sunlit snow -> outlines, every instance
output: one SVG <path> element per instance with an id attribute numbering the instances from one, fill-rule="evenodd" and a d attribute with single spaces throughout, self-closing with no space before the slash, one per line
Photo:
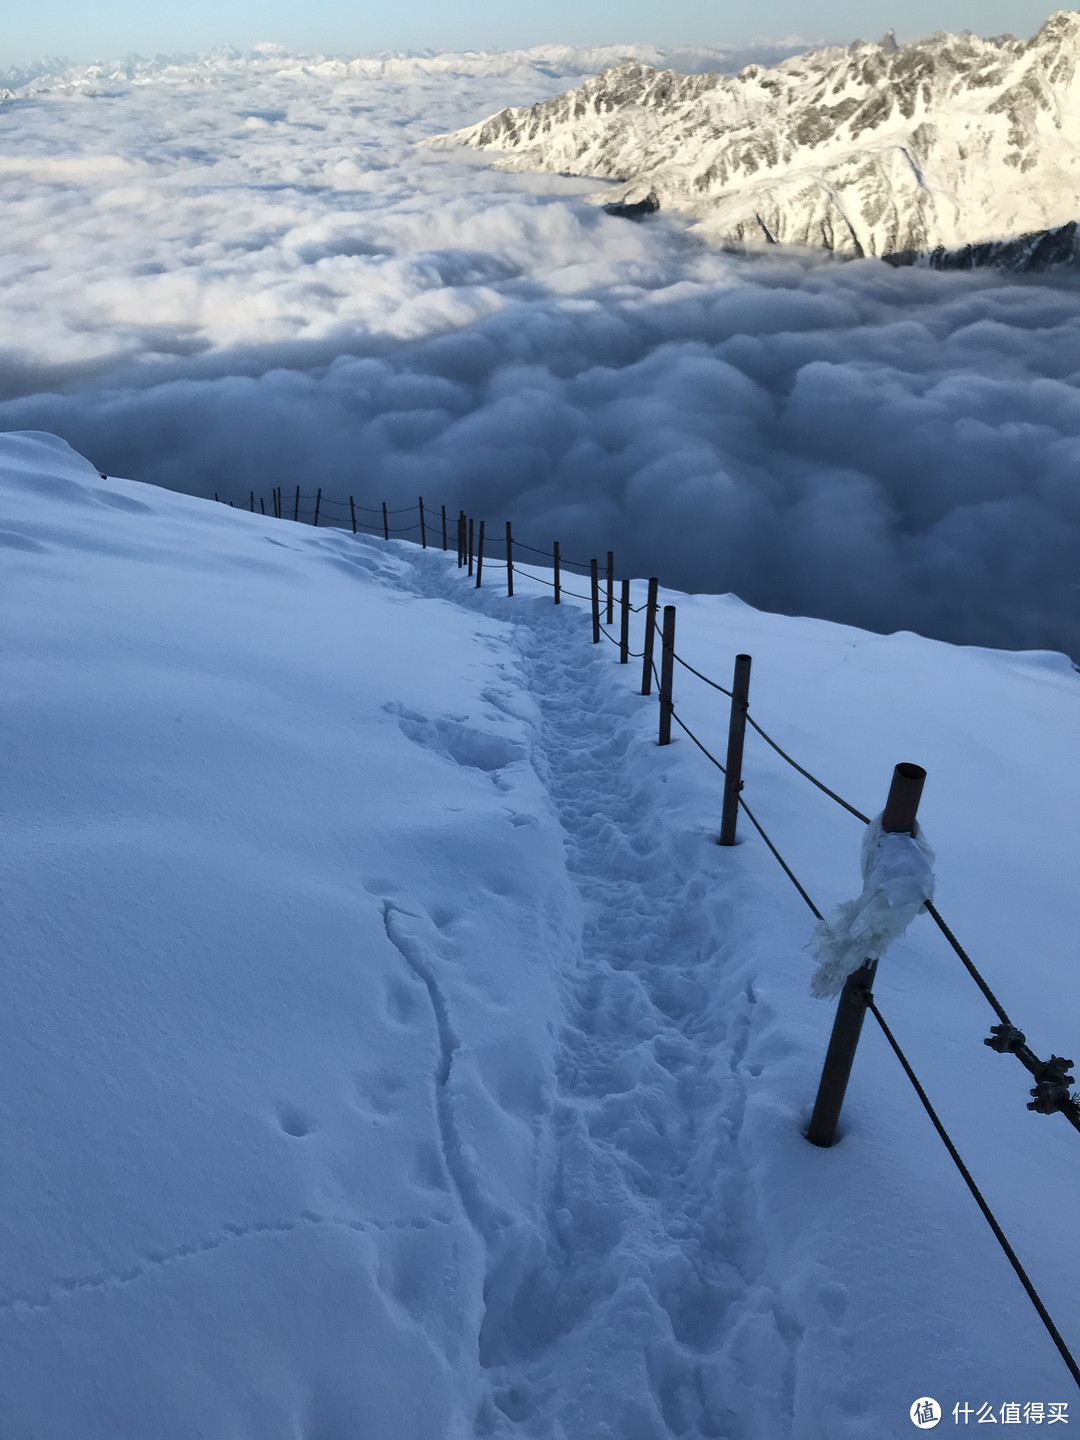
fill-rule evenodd
<path id="1" fill-rule="evenodd" d="M 836 1149 L 817 1150 L 803 1139 L 834 1007 L 810 996 L 812 917 L 753 830 L 732 850 L 715 845 L 721 778 L 685 736 L 656 747 L 656 705 L 570 597 L 560 608 L 522 566 L 509 600 L 492 566 L 480 591 L 442 550 L 312 529 L 100 474 L 53 436 L 0 435 L 0 541 L 5 549 L 5 948 L 0 1130 L 0 1426 L 6 1436 L 134 1440 L 466 1440 L 475 1436 L 556 1440 L 856 1440 L 907 1433 L 917 1397 L 970 1406 L 1074 1400 L 1066 1370 L 879 1032 L 867 1024 Z M 752 653 L 751 712 L 801 761 L 869 814 L 879 810 L 896 760 L 929 770 L 920 816 L 937 852 L 937 903 L 1040 1054 L 1076 1052 L 1075 843 L 1080 676 L 1062 654 L 994 652 L 762 613 L 729 596 L 660 593 L 677 607 L 679 654 L 724 683 L 736 652 Z M 1072 1212 L 1078 1136 L 1062 1119 L 1027 1112 L 1028 1074 L 981 1043 L 995 1016 L 926 916 L 917 917 L 880 966 L 876 997 L 1066 1338 L 1080 1338 Z M 821 909 L 857 888 L 862 827 L 749 735 L 744 794 Z M 707 745 L 723 749 L 724 697 L 678 670 L 676 710 Z"/>

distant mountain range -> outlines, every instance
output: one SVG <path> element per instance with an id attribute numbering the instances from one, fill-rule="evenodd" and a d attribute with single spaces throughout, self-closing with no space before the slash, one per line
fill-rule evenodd
<path id="1" fill-rule="evenodd" d="M 704 71 L 733 74 L 752 63 L 771 65 L 807 49 L 807 41 L 791 39 L 739 47 L 658 47 L 645 43 L 602 46 L 544 45 L 508 51 L 408 51 L 349 56 L 292 53 L 280 46 L 266 43 L 246 52 L 227 46 L 201 54 L 187 53 L 76 63 L 62 57 L 49 57 L 28 65 L 0 70 L 0 92 L 12 97 L 52 91 L 92 90 L 98 87 L 166 80 L 178 81 L 244 72 L 404 79 L 431 76 L 503 76 L 534 71 L 539 78 L 592 76 L 628 57 L 652 67 L 674 67 L 684 74 Z"/>
<path id="2" fill-rule="evenodd" d="M 881 42 L 815 49 L 768 67 L 753 63 L 736 74 L 675 72 L 628 58 L 575 89 L 533 106 L 505 110 L 476 125 L 426 142 L 438 148 L 461 144 L 501 152 L 499 168 L 550 170 L 619 182 L 594 199 L 633 218 L 663 207 L 695 218 L 699 232 L 715 242 L 742 247 L 782 243 L 821 248 L 847 256 L 873 256 L 961 265 L 992 261 L 1021 266 L 1051 263 L 1075 254 L 1075 222 L 1080 216 L 1080 12 L 1058 11 L 1029 40 L 940 33 L 901 46 L 888 34 Z"/>

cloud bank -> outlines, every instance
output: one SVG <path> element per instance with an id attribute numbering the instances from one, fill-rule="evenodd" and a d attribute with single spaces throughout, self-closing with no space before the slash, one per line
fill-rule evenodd
<path id="1" fill-rule="evenodd" d="M 278 485 L 400 506 L 424 499 L 514 525 L 523 537 L 585 556 L 614 547 L 621 569 L 688 590 L 732 591 L 761 607 L 984 645 L 1080 649 L 1080 290 L 1073 276 L 1030 278 L 892 270 L 878 262 L 751 260 L 710 252 L 668 216 L 633 225 L 582 202 L 596 181 L 495 173 L 475 156 L 416 151 L 414 141 L 576 83 L 564 50 L 472 74 L 466 61 L 392 72 L 263 56 L 34 90 L 0 109 L 0 184 L 7 230 L 0 307 L 0 429 L 53 429 L 107 472 L 243 502 Z"/>

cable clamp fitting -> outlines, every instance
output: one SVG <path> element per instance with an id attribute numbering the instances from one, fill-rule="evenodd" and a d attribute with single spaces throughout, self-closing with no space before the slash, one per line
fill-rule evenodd
<path id="1" fill-rule="evenodd" d="M 991 1027 L 991 1036 L 985 1039 L 983 1043 L 998 1052 L 1004 1054 L 1018 1052 L 1027 1042 L 1024 1033 L 1010 1023 L 1004 1023 Z"/>
<path id="2" fill-rule="evenodd" d="M 1029 1091 L 1034 1098 L 1027 1106 L 1029 1110 L 1044 1114 L 1052 1114 L 1060 1110 L 1068 1110 L 1075 1104 L 1069 1092 L 1074 1079 L 1070 1072 L 1074 1061 L 1052 1055 L 1050 1059 L 1042 1064 L 1036 1074 L 1037 1084 Z"/>

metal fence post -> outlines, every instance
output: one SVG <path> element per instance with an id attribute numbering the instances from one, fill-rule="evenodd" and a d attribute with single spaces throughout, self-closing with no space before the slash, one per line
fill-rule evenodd
<path id="1" fill-rule="evenodd" d="M 670 744 L 671 720 L 673 710 L 672 693 L 676 614 L 676 606 L 665 606 L 663 613 L 661 679 L 660 692 L 659 745 Z"/>
<path id="2" fill-rule="evenodd" d="M 721 827 L 719 844 L 732 847 L 736 842 L 736 833 L 739 799 L 743 784 L 741 775 L 751 662 L 750 655 L 741 654 L 736 657 L 733 681 Z"/>
<path id="3" fill-rule="evenodd" d="M 593 644 L 599 643 L 600 637 L 600 600 L 598 570 L 598 561 L 594 557 L 590 562 L 591 600 L 592 618 Z"/>
<path id="4" fill-rule="evenodd" d="M 806 1138 L 819 1147 L 827 1148 L 835 1143 L 836 1129 L 865 1015 L 878 962 L 874 959 L 868 959 L 846 979 L 840 996 L 813 1111 Z M 896 764 L 882 822 L 885 833 L 912 833 L 926 773 L 922 767 L 907 763 Z"/>
<path id="5" fill-rule="evenodd" d="M 508 519 L 505 523 L 506 527 L 506 553 L 507 575 L 507 593 L 508 597 L 512 597 L 514 592 L 513 583 L 512 540 L 511 522 Z"/>
<path id="6" fill-rule="evenodd" d="M 298 521 L 298 516 L 300 496 L 300 488 L 298 485 L 296 488 L 294 508 L 294 522 Z"/>
<path id="7" fill-rule="evenodd" d="M 473 546 L 474 538 L 474 521 L 473 517 L 468 517 L 468 524 L 467 561 L 468 567 L 468 576 L 472 576 L 474 572 L 474 550 Z"/>
<path id="8" fill-rule="evenodd" d="M 630 593 L 630 584 L 629 579 L 625 578 L 621 580 L 620 608 L 621 612 L 620 637 L 620 664 L 628 664 L 629 654 Z"/>
<path id="9" fill-rule="evenodd" d="M 382 509 L 384 533 L 384 540 L 389 541 L 389 530 L 387 506 L 385 500 L 382 504 Z"/>
<path id="10" fill-rule="evenodd" d="M 319 516 L 321 505 L 321 487 L 319 487 L 317 491 L 316 501 L 313 521 L 313 525 L 317 527 L 319 522 Z"/>
<path id="11" fill-rule="evenodd" d="M 442 535 L 442 548 L 444 552 L 447 550 L 447 531 L 446 508 L 444 503 L 441 507 Z"/>
<path id="12" fill-rule="evenodd" d="M 481 519 L 479 529 L 476 566 L 476 588 L 481 588 L 481 579 L 483 555 L 485 527 L 485 521 Z"/>
<path id="13" fill-rule="evenodd" d="M 354 497 L 350 495 L 349 499 L 351 516 L 352 530 L 353 535 L 357 533 L 357 525 L 355 511 Z"/>
<path id="14" fill-rule="evenodd" d="M 658 579 L 653 577 L 648 580 L 648 593 L 646 605 L 641 695 L 648 697 L 651 693 L 653 665 L 653 652 L 657 603 Z"/>
<path id="15" fill-rule="evenodd" d="M 610 626 L 613 622 L 614 569 L 613 553 L 610 549 L 607 553 L 607 566 L 606 623 Z"/>
<path id="16" fill-rule="evenodd" d="M 557 540 L 553 542 L 554 574 L 554 603 L 559 605 L 560 601 L 561 576 L 560 575 L 560 556 L 559 543 Z"/>
<path id="17" fill-rule="evenodd" d="M 426 549 L 426 533 L 424 503 L 421 495 L 419 498 L 419 510 L 422 548 Z"/>

